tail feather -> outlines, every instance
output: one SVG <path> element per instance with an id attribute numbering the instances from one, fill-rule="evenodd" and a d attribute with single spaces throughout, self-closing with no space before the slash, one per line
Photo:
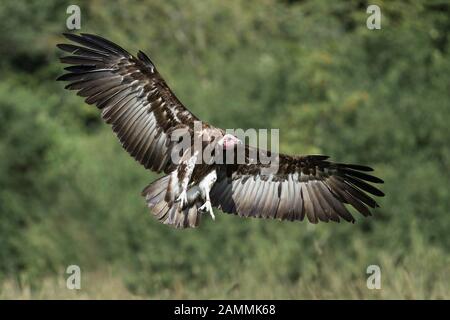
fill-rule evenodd
<path id="1" fill-rule="evenodd" d="M 168 175 L 158 179 L 149 185 L 142 191 L 142 196 L 146 198 L 147 205 L 150 209 L 153 215 L 161 222 L 176 228 L 184 229 L 185 228 L 196 228 L 199 224 L 201 215 L 198 211 L 198 206 L 196 202 L 182 210 L 178 202 L 167 202 L 166 199 L 170 199 L 172 197 L 166 197 L 166 192 L 167 194 L 170 179 L 170 175 Z"/>

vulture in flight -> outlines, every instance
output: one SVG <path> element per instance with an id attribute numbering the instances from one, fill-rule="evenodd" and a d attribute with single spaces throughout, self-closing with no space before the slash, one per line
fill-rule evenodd
<path id="1" fill-rule="evenodd" d="M 276 153 L 278 170 L 271 172 L 265 169 L 270 165 L 262 162 L 259 155 L 263 150 L 251 146 L 224 130 L 202 122 L 200 127 L 194 124 L 201 121 L 178 100 L 149 58 L 141 50 L 135 57 L 116 44 L 99 36 L 83 33 L 79 35 L 67 33 L 65 37 L 72 43 L 58 44 L 58 48 L 70 54 L 60 58 L 61 62 L 70 65 L 64 69 L 68 72 L 57 79 L 68 82 L 66 89 L 75 90 L 79 96 L 85 97 L 85 102 L 96 106 L 100 109 L 102 118 L 110 125 L 126 151 L 145 168 L 165 175 L 148 185 L 142 192 L 152 213 L 158 220 L 175 228 L 197 227 L 203 213 L 209 213 L 214 220 L 213 207 L 243 217 L 271 218 L 290 221 L 307 219 L 312 223 L 344 220 L 355 222 L 347 207 L 352 206 L 365 217 L 371 215 L 371 209 L 379 206 L 372 197 L 385 195 L 371 183 L 384 183 L 381 179 L 369 174 L 372 168 L 361 165 L 330 162 L 327 156 L 319 155 L 294 156 Z M 179 151 L 180 139 L 173 139 L 174 132 L 180 132 L 192 139 L 200 138 L 202 149 L 212 145 L 213 152 L 222 151 L 226 154 L 230 151 L 244 150 L 244 162 L 232 161 L 198 161 L 199 153 L 191 144 L 184 150 Z M 175 162 L 172 154 L 179 154 L 179 159 Z"/>

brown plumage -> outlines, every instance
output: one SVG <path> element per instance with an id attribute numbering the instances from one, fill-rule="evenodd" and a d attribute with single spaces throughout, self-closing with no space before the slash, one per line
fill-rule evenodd
<path id="1" fill-rule="evenodd" d="M 57 80 L 70 82 L 65 88 L 71 90 L 78 90 L 77 94 L 85 98 L 86 103 L 96 105 L 101 111 L 102 118 L 111 126 L 125 149 L 140 163 L 146 168 L 155 171 L 168 173 L 174 169 L 169 159 L 172 146 L 169 135 L 171 130 L 184 128 L 192 133 L 194 121 L 199 120 L 190 111 L 185 108 L 172 92 L 160 75 L 151 61 L 143 52 L 139 52 L 136 58 L 120 47 L 109 41 L 94 35 L 85 34 L 79 35 L 66 33 L 66 38 L 80 45 L 64 44 L 57 44 L 58 48 L 73 55 L 61 57 L 61 62 L 74 65 L 64 69 L 70 72 L 61 76 Z"/>
<path id="2" fill-rule="evenodd" d="M 261 163 L 244 165 L 230 165 L 220 167 L 218 171 L 218 181 L 210 192 L 213 205 L 228 213 L 232 213 L 247 217 L 276 218 L 282 220 L 302 220 L 306 217 L 311 223 L 334 221 L 339 222 L 341 218 L 351 222 L 355 220 L 343 204 L 349 204 L 365 216 L 371 215 L 370 209 L 379 206 L 371 196 L 385 196 L 382 192 L 367 182 L 382 183 L 382 180 L 367 173 L 373 170 L 369 167 L 358 165 L 334 163 L 327 161 L 328 156 L 301 156 L 295 157 L 279 154 L 279 169 L 275 174 L 265 175 L 260 171 L 265 167 Z"/>
<path id="3" fill-rule="evenodd" d="M 371 184 L 384 182 L 369 173 L 372 169 L 366 166 L 329 162 L 327 156 L 318 155 L 300 156 L 279 155 L 279 170 L 269 174 L 262 170 L 267 167 L 257 158 L 255 163 L 250 161 L 249 150 L 255 151 L 254 147 L 246 146 L 246 164 L 198 164 L 189 172 L 188 157 L 179 163 L 173 163 L 171 156 L 176 147 L 176 141 L 171 141 L 170 136 L 176 130 L 185 130 L 191 138 L 200 133 L 210 143 L 217 143 L 213 136 L 223 137 L 225 131 L 202 122 L 201 131 L 195 132 L 194 122 L 199 120 L 175 96 L 148 57 L 140 50 L 135 58 L 122 48 L 108 40 L 92 34 L 64 34 L 73 44 L 58 44 L 58 48 L 71 54 L 61 58 L 61 62 L 72 65 L 64 69 L 68 72 L 57 79 L 70 82 L 65 89 L 77 90 L 77 94 L 85 98 L 86 103 L 96 105 L 101 111 L 101 116 L 112 128 L 126 151 L 147 169 L 168 174 L 146 187 L 142 193 L 156 218 L 162 222 L 178 228 L 197 227 L 201 216 L 199 209 L 204 200 L 211 201 L 212 205 L 226 212 L 245 217 L 272 218 L 291 221 L 308 219 L 312 223 L 344 220 L 354 222 L 354 218 L 344 205 L 349 204 L 364 216 L 372 215 L 370 210 L 379 206 L 371 196 L 385 196 L 382 192 Z M 187 176 L 188 180 L 185 204 L 176 198 L 182 193 L 183 181 Z M 206 183 L 211 185 L 209 189 L 205 188 Z M 256 149 L 257 154 L 262 150 Z"/>

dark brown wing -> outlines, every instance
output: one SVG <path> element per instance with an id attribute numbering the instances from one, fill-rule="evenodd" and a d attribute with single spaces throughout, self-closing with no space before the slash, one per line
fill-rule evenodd
<path id="1" fill-rule="evenodd" d="M 117 45 L 101 37 L 88 34 L 65 34 L 66 38 L 77 44 L 58 44 L 59 49 L 73 54 L 61 58 L 61 62 L 73 65 L 64 69 L 70 72 L 63 75 L 57 79 L 70 82 L 65 88 L 71 90 L 78 90 L 78 95 L 85 97 L 86 103 L 95 105 L 102 110 L 101 114 L 104 120 L 111 125 L 123 146 L 131 155 L 146 168 L 159 172 L 170 172 L 174 167 L 171 161 L 170 152 L 174 144 L 170 142 L 170 132 L 175 129 L 181 129 L 185 128 L 191 132 L 194 120 L 199 120 L 181 104 L 162 78 L 149 58 L 144 53 L 139 52 L 136 58 Z"/>
<path id="2" fill-rule="evenodd" d="M 383 183 L 382 180 L 366 173 L 373 170 L 365 166 L 334 163 L 327 161 L 328 156 L 306 156 L 294 157 L 280 154 L 278 172 L 274 174 L 264 174 L 262 170 L 264 166 L 260 164 L 238 165 L 226 165 L 218 166 L 218 178 L 211 192 L 211 198 L 212 204 L 225 212 L 247 217 L 272 218 L 284 220 L 303 220 L 305 215 L 311 223 L 334 221 L 339 222 L 341 217 L 347 221 L 354 222 L 354 218 L 343 204 L 349 204 L 365 216 L 371 215 L 370 208 L 378 207 L 378 203 L 369 195 L 384 196 L 382 192 L 367 182 Z"/>

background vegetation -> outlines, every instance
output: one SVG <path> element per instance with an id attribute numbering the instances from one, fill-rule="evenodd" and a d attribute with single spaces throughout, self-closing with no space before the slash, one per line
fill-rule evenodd
<path id="1" fill-rule="evenodd" d="M 0 13 L 0 298 L 403 298 L 450 298 L 450 219 L 449 215 L 450 113 L 450 51 L 449 45 L 450 13 L 448 1 L 374 1 L 382 10 L 382 30 L 366 29 L 368 1 L 277 1 L 273 0 L 193 1 L 76 1 L 3 1 Z M 205 121 L 226 128 L 281 128 L 281 151 L 289 153 L 322 153 L 336 160 L 372 165 L 383 179 L 386 196 L 372 218 L 359 217 L 354 225 L 291 223 L 252 220 L 219 214 L 215 223 L 206 218 L 198 230 L 176 231 L 158 223 L 149 213 L 139 191 L 156 176 L 140 167 L 121 147 L 109 128 L 100 121 L 97 110 L 53 80 L 63 71 L 55 45 L 62 41 L 68 4 L 78 4 L 82 11 L 82 32 L 96 33 L 115 41 L 134 53 L 139 49 L 148 53 L 179 98 Z M 66 266 L 77 263 L 82 269 L 82 290 L 74 292 L 65 288 Z M 372 263 L 382 267 L 382 290 L 367 290 L 366 269 Z"/>

